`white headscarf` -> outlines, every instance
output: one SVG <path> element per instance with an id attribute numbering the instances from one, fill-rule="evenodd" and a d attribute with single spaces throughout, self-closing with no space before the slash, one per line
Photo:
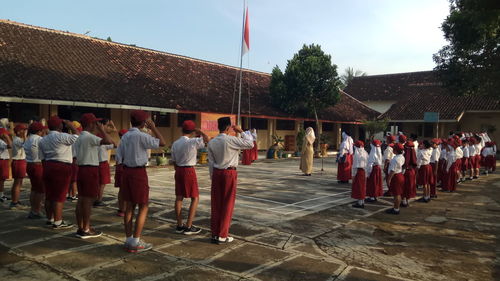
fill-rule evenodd
<path id="1" fill-rule="evenodd" d="M 7 118 L 1 118 L 0 121 L 0 127 L 3 128 L 8 129 L 9 123 L 9 119 Z"/>
<path id="2" fill-rule="evenodd" d="M 364 147 L 355 147 L 354 150 L 353 160 L 352 171 L 352 175 L 356 177 L 357 171 L 357 169 L 360 168 L 366 169 L 368 158 L 368 154 L 365 150 Z"/>
<path id="3" fill-rule="evenodd" d="M 310 143 L 311 144 L 313 144 L 316 138 L 315 139 L 315 134 L 313 129 L 312 127 L 308 127 L 306 130 L 305 137 L 304 137 L 306 141 Z"/>
<path id="4" fill-rule="evenodd" d="M 372 144 L 370 144 L 371 148 L 368 158 L 367 171 L 367 177 L 370 175 L 372 170 L 373 166 L 377 165 L 381 166 L 382 164 L 382 155 L 381 148 L 380 146 L 376 146 Z"/>
<path id="5" fill-rule="evenodd" d="M 343 140 L 340 146 L 340 147 L 345 149 L 348 153 L 352 155 L 353 153 L 353 140 L 347 133 L 343 132 L 342 133 L 342 140 Z M 340 153 L 343 155 L 343 152 Z"/>

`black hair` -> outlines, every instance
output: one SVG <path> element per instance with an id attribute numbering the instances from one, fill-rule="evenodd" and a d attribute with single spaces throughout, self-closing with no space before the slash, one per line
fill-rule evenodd
<path id="1" fill-rule="evenodd" d="M 231 124 L 231 120 L 230 117 L 222 117 L 217 120 L 218 126 L 219 131 L 222 132 L 226 130 L 228 126 L 232 125 Z"/>
<path id="2" fill-rule="evenodd" d="M 142 125 L 145 121 L 139 121 L 135 120 L 132 116 L 130 122 L 133 128 L 134 127 L 138 127 Z"/>
<path id="3" fill-rule="evenodd" d="M 427 149 L 431 147 L 431 143 L 427 140 L 424 140 L 423 143 L 424 147 Z"/>
<path id="4" fill-rule="evenodd" d="M 105 124 L 109 123 L 110 120 L 106 118 L 104 118 L 98 121 L 98 122 L 104 125 L 107 125 Z"/>
<path id="5" fill-rule="evenodd" d="M 194 132 L 194 130 L 190 130 L 182 129 L 183 134 L 192 134 L 190 133 Z"/>

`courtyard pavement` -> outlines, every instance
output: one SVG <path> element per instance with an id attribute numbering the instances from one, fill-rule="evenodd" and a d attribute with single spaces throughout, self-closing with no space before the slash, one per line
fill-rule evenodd
<path id="1" fill-rule="evenodd" d="M 383 211 L 391 205 L 391 198 L 384 198 L 364 209 L 353 209 L 350 205 L 350 185 L 336 183 L 335 158 L 315 159 L 313 177 L 302 176 L 298 168 L 299 159 L 259 160 L 250 166 L 239 166 L 237 199 L 230 234 L 236 238 L 234 242 L 222 245 L 211 244 L 209 240 L 210 198 L 210 184 L 207 165 L 196 167 L 200 189 L 200 203 L 195 224 L 203 229 L 201 235 L 189 236 L 174 233 L 175 221 L 173 210 L 174 198 L 173 167 L 148 168 L 151 204 L 143 238 L 154 245 L 153 250 L 137 254 L 124 252 L 122 245 L 124 239 L 122 218 L 116 216 L 117 190 L 110 183 L 105 190 L 106 207 L 93 209 L 92 224 L 105 234 L 98 238 L 83 240 L 74 237 L 76 229 L 58 231 L 45 227 L 45 220 L 27 220 L 27 210 L 8 210 L 8 202 L 0 206 L 0 279 L 7 280 L 278 280 L 500 280 L 500 251 L 498 235 L 500 231 L 500 176 L 496 174 L 482 177 L 478 180 L 460 184 L 456 193 L 439 193 L 439 198 L 427 204 L 413 202 L 397 216 L 386 215 Z M 66 202 L 64 214 L 65 219 L 74 222 L 75 203 Z M 28 204 L 29 180 L 25 179 L 21 202 Z M 11 181 L 6 181 L 6 191 L 10 190 Z"/>

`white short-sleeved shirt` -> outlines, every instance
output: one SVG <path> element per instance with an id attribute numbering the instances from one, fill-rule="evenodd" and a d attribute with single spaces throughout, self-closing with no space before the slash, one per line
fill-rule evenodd
<path id="1" fill-rule="evenodd" d="M 220 134 L 211 140 L 208 144 L 208 153 L 209 163 L 211 168 L 224 169 L 231 167 L 237 167 L 239 159 L 239 150 L 250 149 L 254 147 L 253 141 L 253 137 L 245 132 L 241 134 L 241 138 L 233 136 L 229 136 L 223 133 Z"/>
<path id="2" fill-rule="evenodd" d="M 463 158 L 468 158 L 470 157 L 469 146 L 463 146 L 462 148 L 463 154 Z"/>
<path id="3" fill-rule="evenodd" d="M 404 158 L 403 154 L 398 154 L 394 156 L 391 161 L 388 169 L 390 173 L 391 171 L 397 174 L 398 173 L 402 173 L 403 171 L 403 166 L 405 162 L 405 158 Z"/>
<path id="4" fill-rule="evenodd" d="M 148 161 L 147 149 L 155 149 L 159 148 L 159 139 L 155 138 L 150 135 L 140 131 L 137 127 L 132 127 L 126 134 L 122 136 L 121 142 L 117 149 L 122 159 L 123 164 L 128 167 L 141 167 L 146 165 Z"/>
<path id="5" fill-rule="evenodd" d="M 72 163 L 73 158 L 71 146 L 75 143 L 78 138 L 78 135 L 63 133 L 56 131 L 49 131 L 48 135 L 42 138 L 42 139 L 39 143 L 39 149 L 43 156 L 43 159 L 47 161 L 57 161 L 67 163 Z"/>
<path id="6" fill-rule="evenodd" d="M 430 159 L 430 163 L 437 163 L 439 161 L 441 153 L 441 149 L 439 148 L 433 148 L 432 150 L 432 154 Z"/>
<path id="7" fill-rule="evenodd" d="M 174 161 L 177 166 L 192 166 L 196 165 L 197 150 L 203 148 L 205 145 L 203 138 L 199 137 L 195 138 L 189 138 L 185 136 L 182 136 L 172 144 L 172 148 L 171 157 L 172 161 Z"/>
<path id="8" fill-rule="evenodd" d="M 77 164 L 80 166 L 99 166 L 98 152 L 100 145 L 102 139 L 99 137 L 87 131 L 82 131 L 78 139 L 73 146 L 74 146 L 77 153 L 76 157 L 77 159 Z"/>
<path id="9" fill-rule="evenodd" d="M 108 161 L 109 157 L 109 150 L 113 149 L 114 147 L 114 145 L 112 144 L 108 144 L 106 145 L 101 145 L 99 148 L 99 153 L 98 158 L 99 156 L 99 162 L 101 162 Z"/>
<path id="10" fill-rule="evenodd" d="M 418 167 L 430 164 L 431 158 L 433 153 L 433 149 L 431 148 L 427 148 L 429 149 L 419 149 L 417 155 L 417 165 Z"/>
<path id="11" fill-rule="evenodd" d="M 391 146 L 387 146 L 385 150 L 384 149 L 383 159 L 384 161 L 387 160 L 391 161 L 393 158 L 395 154 L 394 155 L 393 148 Z"/>
<path id="12" fill-rule="evenodd" d="M 15 160 L 24 160 L 26 157 L 25 152 L 23 147 L 24 141 L 22 138 L 15 136 L 13 137 L 12 146 L 12 159 Z"/>
<path id="13" fill-rule="evenodd" d="M 482 156 L 484 157 L 491 156 L 495 156 L 494 150 L 493 147 L 485 147 L 482 151 Z"/>
<path id="14" fill-rule="evenodd" d="M 28 138 L 24 143 L 23 146 L 26 156 L 26 161 L 30 163 L 42 162 L 40 161 L 43 159 L 40 159 L 39 154 L 39 143 L 42 138 L 42 137 L 36 134 L 30 134 Z"/>
<path id="15" fill-rule="evenodd" d="M 455 151 L 456 153 L 456 159 L 460 159 L 463 158 L 463 149 L 462 151 L 461 147 L 457 147 Z"/>
<path id="16" fill-rule="evenodd" d="M 9 159 L 10 157 L 8 149 L 8 147 L 7 143 L 0 139 L 0 159 L 5 160 L 5 159 Z"/>

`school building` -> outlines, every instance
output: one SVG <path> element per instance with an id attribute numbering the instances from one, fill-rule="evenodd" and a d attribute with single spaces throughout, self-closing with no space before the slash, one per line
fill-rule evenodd
<path id="1" fill-rule="evenodd" d="M 217 135 L 216 119 L 222 116 L 232 116 L 234 121 L 237 110 L 237 101 L 232 101 L 237 94 L 237 80 L 239 69 L 231 66 L 94 38 L 82 35 L 23 24 L 6 20 L 0 20 L 0 118 L 6 117 L 15 123 L 27 123 L 35 116 L 46 118 L 56 114 L 65 119 L 78 120 L 83 112 L 93 112 L 98 116 L 112 119 L 118 129 L 129 128 L 129 111 L 135 109 L 142 109 L 150 112 L 169 145 L 180 136 L 180 126 L 185 119 L 192 119 L 211 136 Z M 244 69 L 241 107 L 243 127 L 258 129 L 258 147 L 265 150 L 272 145 L 273 134 L 287 139 L 287 150 L 293 150 L 295 135 L 301 127 L 316 126 L 314 120 L 300 116 L 287 114 L 271 106 L 269 92 L 270 74 Z M 328 141 L 334 149 L 340 143 L 340 130 L 347 130 L 355 137 L 363 133 L 360 121 L 374 119 L 380 114 L 346 93 L 342 93 L 340 102 L 320 114 L 320 131 L 328 135 Z"/>
<path id="2" fill-rule="evenodd" d="M 382 113 L 378 119 L 388 119 L 394 131 L 402 131 L 408 134 L 413 133 L 417 134 L 420 138 L 447 137 L 450 131 L 456 131 L 473 132 L 488 131 L 494 140 L 500 140 L 500 98 L 486 97 L 457 97 L 445 89 L 434 71 L 415 72 L 355 77 L 345 90 L 348 94 L 361 101 L 371 108 Z"/>

